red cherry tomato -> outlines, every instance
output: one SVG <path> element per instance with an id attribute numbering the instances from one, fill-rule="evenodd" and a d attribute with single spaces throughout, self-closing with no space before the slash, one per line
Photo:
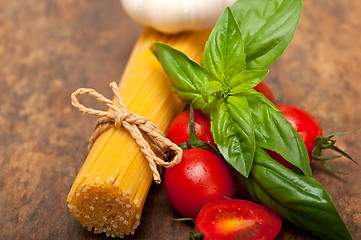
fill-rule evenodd
<path id="1" fill-rule="evenodd" d="M 298 132 L 305 143 L 310 160 L 312 160 L 312 150 L 314 150 L 316 137 L 322 135 L 322 130 L 319 124 L 315 118 L 311 114 L 304 110 L 295 106 L 286 104 L 276 104 L 275 106 L 283 113 L 285 117 L 291 124 L 294 129 Z M 285 166 L 292 169 L 292 165 L 278 154 L 274 152 L 269 152 L 272 158 L 278 161 Z"/>
<path id="2" fill-rule="evenodd" d="M 182 161 L 177 165 L 166 170 L 164 180 L 166 192 L 171 203 L 176 210 L 185 217 L 195 218 L 197 211 L 207 203 L 213 201 L 221 199 L 225 197 L 231 198 L 233 195 L 233 187 L 231 175 L 229 170 L 223 161 L 216 155 L 207 150 L 196 148 L 192 148 L 183 151 Z"/>
<path id="3" fill-rule="evenodd" d="M 275 103 L 274 95 L 273 94 L 271 90 L 265 83 L 261 82 L 257 85 L 257 86 L 252 89 L 256 90 L 258 92 L 262 93 L 267 99 L 273 103 Z"/>
<path id="4" fill-rule="evenodd" d="M 271 240 L 275 238 L 281 229 L 282 223 L 281 219 L 274 212 L 263 206 L 249 201 L 236 199 L 224 199 L 222 200 L 214 201 L 205 205 L 200 211 L 196 219 L 196 228 L 197 232 L 202 232 L 204 236 L 203 240 L 231 240 L 235 239 L 250 240 Z"/>
<path id="5" fill-rule="evenodd" d="M 190 111 L 188 110 L 182 113 L 175 118 L 170 125 L 168 132 L 168 138 L 173 142 L 178 145 L 184 143 L 188 140 L 189 136 L 189 121 Z M 201 110 L 194 109 L 194 121 L 195 131 L 197 136 L 200 140 L 209 144 L 216 148 L 216 144 L 214 142 L 213 136 L 210 129 L 211 129 L 210 120 L 207 116 L 200 111 Z"/>

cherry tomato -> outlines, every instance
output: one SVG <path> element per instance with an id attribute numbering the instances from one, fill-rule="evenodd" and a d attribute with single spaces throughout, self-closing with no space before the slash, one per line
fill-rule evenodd
<path id="1" fill-rule="evenodd" d="M 178 145 L 184 143 L 188 140 L 189 136 L 189 121 L 190 111 L 188 110 L 182 113 L 175 118 L 170 125 L 168 132 L 168 138 L 173 142 Z M 194 125 L 196 134 L 199 139 L 200 140 L 209 144 L 216 148 L 216 144 L 214 142 L 213 136 L 210 129 L 211 129 L 210 119 L 204 114 L 200 110 L 194 109 Z"/>
<path id="2" fill-rule="evenodd" d="M 315 118 L 311 114 L 304 110 L 295 106 L 286 104 L 276 104 L 275 106 L 283 113 L 285 117 L 291 124 L 294 129 L 298 132 L 305 143 L 310 160 L 312 160 L 312 150 L 314 150 L 316 137 L 322 135 L 322 130 L 319 124 Z M 269 152 L 272 158 L 278 161 L 285 166 L 292 169 L 292 165 L 278 154 L 274 152 Z"/>
<path id="3" fill-rule="evenodd" d="M 233 187 L 231 175 L 229 170 L 223 161 L 216 155 L 207 150 L 196 148 L 183 150 L 183 156 L 181 162 L 177 165 L 166 170 L 164 180 L 166 192 L 171 203 L 176 210 L 185 217 L 195 218 L 198 210 L 205 204 L 212 201 L 222 199 L 225 197 L 231 198 L 233 195 Z"/>
<path id="4" fill-rule="evenodd" d="M 271 90 L 265 83 L 261 82 L 257 85 L 257 86 L 252 89 L 256 90 L 258 92 L 262 93 L 267 99 L 273 103 L 275 103 L 274 95 L 273 94 Z"/>
<path id="5" fill-rule="evenodd" d="M 249 201 L 237 199 L 224 199 L 222 200 L 214 201 L 205 205 L 200 211 L 196 219 L 196 228 L 197 232 L 201 232 L 204 236 L 203 240 L 231 240 L 235 239 L 250 240 L 271 240 L 275 238 L 281 229 L 282 222 L 279 216 L 264 206 Z"/>

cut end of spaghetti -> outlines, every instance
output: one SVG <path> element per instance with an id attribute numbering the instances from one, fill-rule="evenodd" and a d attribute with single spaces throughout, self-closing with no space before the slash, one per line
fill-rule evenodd
<path id="1" fill-rule="evenodd" d="M 102 186 L 98 185 L 88 186 L 90 185 L 79 186 L 76 190 L 69 193 L 68 200 L 68 206 L 69 210 L 88 231 L 94 231 L 94 233 L 104 233 L 109 237 L 123 237 L 126 235 L 133 234 L 140 223 L 140 218 L 142 210 L 142 203 L 137 199 L 133 198 L 130 190 L 123 190 L 113 184 L 113 185 Z"/>

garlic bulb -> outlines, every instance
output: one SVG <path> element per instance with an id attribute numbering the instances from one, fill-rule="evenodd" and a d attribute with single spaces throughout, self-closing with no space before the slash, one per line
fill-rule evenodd
<path id="1" fill-rule="evenodd" d="M 126 13 L 136 22 L 143 25 L 151 27 L 163 33 L 172 34 L 189 30 L 203 30 L 214 26 L 220 16 L 226 7 L 234 3 L 237 0 L 120 0 Z"/>

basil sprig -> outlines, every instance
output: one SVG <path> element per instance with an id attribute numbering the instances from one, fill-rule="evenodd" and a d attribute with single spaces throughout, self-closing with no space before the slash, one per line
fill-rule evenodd
<path id="1" fill-rule="evenodd" d="M 235 15 L 240 17 L 241 7 L 245 1 L 237 1 L 231 8 L 227 8 L 212 31 L 205 47 L 204 54 L 203 67 L 191 59 L 185 54 L 163 43 L 154 43 L 150 48 L 159 60 L 173 84 L 173 89 L 180 98 L 193 104 L 194 108 L 200 109 L 211 118 L 211 129 L 217 146 L 227 162 L 243 175 L 247 177 L 252 166 L 256 147 L 258 146 L 277 152 L 295 166 L 303 175 L 312 176 L 306 148 L 301 138 L 279 110 L 261 94 L 252 89 L 265 78 L 269 71 L 262 69 L 247 69 L 247 60 L 249 55 L 254 55 L 255 47 L 249 48 L 245 43 L 237 20 L 241 22 L 241 17 L 236 20 Z M 268 38 L 268 45 L 273 46 L 272 52 L 264 51 L 268 65 L 272 54 L 274 59 L 284 51 L 285 46 L 277 44 L 278 38 Z M 250 35 L 251 31 L 247 31 L 247 44 L 252 43 L 253 36 L 261 35 L 260 30 Z M 275 22 L 273 15 L 268 12 L 267 18 Z M 262 26 L 268 25 L 266 20 Z M 279 8 L 274 14 L 279 14 Z M 293 36 L 293 32 L 286 33 Z M 251 53 L 245 51 L 250 48 Z M 262 5 L 267 5 L 264 0 Z M 258 25 L 254 23 L 250 27 Z M 277 42 L 272 44 L 272 40 Z"/>
<path id="2" fill-rule="evenodd" d="M 268 99 L 253 89 L 269 73 L 265 68 L 274 62 L 285 50 L 295 33 L 302 11 L 302 0 L 240 0 L 225 10 L 210 35 L 205 47 L 203 65 L 199 65 L 185 54 L 163 43 L 153 43 L 151 49 L 160 62 L 172 82 L 173 90 L 181 99 L 192 104 L 194 108 L 200 109 L 211 118 L 211 129 L 216 143 L 222 155 L 236 173 L 238 178 L 253 199 L 263 204 L 297 226 L 313 232 L 326 239 L 353 239 L 327 192 L 320 183 L 313 179 L 306 148 L 302 139 L 283 115 Z M 271 158 L 263 149 L 275 151 L 295 166 L 297 173 L 292 172 Z"/>
<path id="3" fill-rule="evenodd" d="M 239 174 L 235 173 L 239 181 L 248 192 L 253 200 L 260 203 L 269 208 L 277 214 L 299 227 L 312 232 L 325 239 L 340 240 L 338 239 L 350 240 L 352 237 L 326 190 L 322 186 L 321 184 L 311 177 L 299 175 L 288 169 L 273 159 L 261 148 L 257 148 L 253 165 L 249 177 L 246 178 Z"/>

